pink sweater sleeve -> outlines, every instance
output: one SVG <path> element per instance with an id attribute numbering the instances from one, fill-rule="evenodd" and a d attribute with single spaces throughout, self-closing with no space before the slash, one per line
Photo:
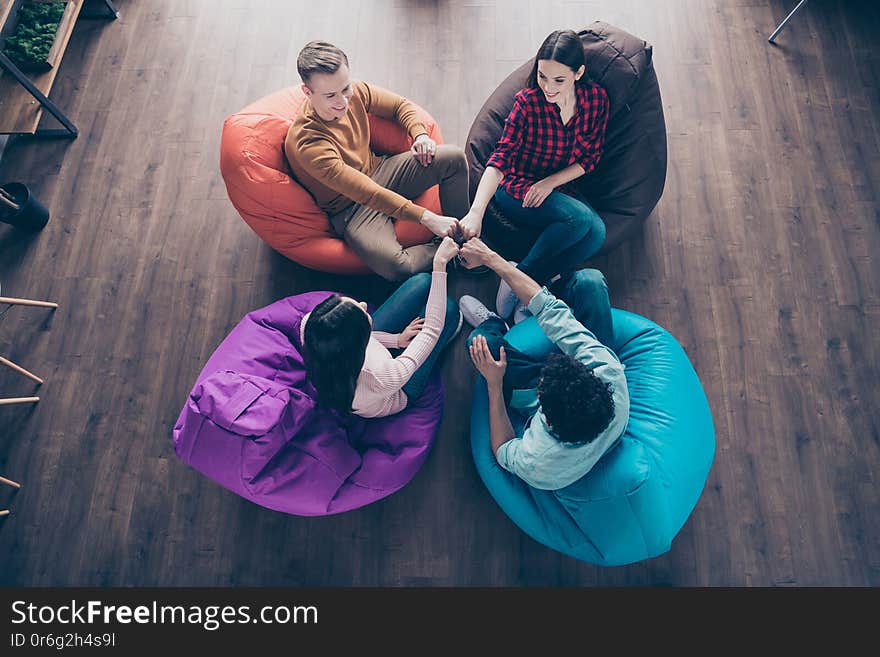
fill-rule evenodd
<path id="1" fill-rule="evenodd" d="M 426 306 L 426 316 L 423 328 L 399 356 L 370 371 L 372 377 L 370 388 L 375 392 L 393 393 L 401 388 L 424 361 L 436 345 L 445 322 L 447 272 L 433 272 L 431 285 Z"/>
<path id="2" fill-rule="evenodd" d="M 399 340 L 399 334 L 390 333 L 382 331 L 372 331 L 372 337 L 385 347 L 391 349 L 398 349 L 399 347 L 398 338 Z"/>

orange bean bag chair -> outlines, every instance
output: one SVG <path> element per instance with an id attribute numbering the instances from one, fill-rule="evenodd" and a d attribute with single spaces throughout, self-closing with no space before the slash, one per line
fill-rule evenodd
<path id="1" fill-rule="evenodd" d="M 220 167 L 230 200 L 247 224 L 271 247 L 285 256 L 309 268 L 340 274 L 368 274 L 372 272 L 330 226 L 327 215 L 319 208 L 310 194 L 293 178 L 282 147 L 289 128 L 306 99 L 299 85 L 277 92 L 258 100 L 225 120 L 221 140 Z M 407 151 L 412 142 L 404 130 L 392 121 L 370 116 L 371 148 L 376 154 L 394 154 Z M 434 235 L 421 225 L 406 221 L 396 221 L 396 234 L 403 247 L 429 242 Z M 441 214 L 438 189 L 436 185 L 414 200 L 417 204 Z M 426 111 L 417 106 L 429 135 L 439 144 L 443 143 L 440 128 Z"/>

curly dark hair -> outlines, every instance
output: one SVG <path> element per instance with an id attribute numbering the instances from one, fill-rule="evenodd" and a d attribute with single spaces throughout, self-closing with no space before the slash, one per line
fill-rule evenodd
<path id="1" fill-rule="evenodd" d="M 541 378 L 538 388 L 538 397 L 547 420 L 561 441 L 567 443 L 589 443 L 608 427 L 615 413 L 610 383 L 600 380 L 592 370 L 568 355 L 552 354 L 541 371 Z"/>

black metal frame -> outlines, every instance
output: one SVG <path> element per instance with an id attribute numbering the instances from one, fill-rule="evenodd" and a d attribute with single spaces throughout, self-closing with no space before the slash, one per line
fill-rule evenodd
<path id="1" fill-rule="evenodd" d="M 0 50 L 0 66 L 6 71 L 37 100 L 43 108 L 48 110 L 65 128 L 38 129 L 32 134 L 36 136 L 53 138 L 57 137 L 68 138 L 76 138 L 78 134 L 78 129 L 62 111 L 45 95 L 38 89 L 34 85 L 31 80 Z M 106 13 L 86 13 L 80 12 L 80 17 L 88 19 L 97 18 L 114 20 L 119 17 L 119 12 L 110 0 L 102 0 L 106 8 Z M 31 134 L 29 133 L 10 133 L 14 134 Z"/>
<path id="2" fill-rule="evenodd" d="M 106 7 L 107 13 L 95 12 L 84 13 L 82 10 L 80 13 L 80 17 L 89 19 L 94 18 L 98 18 L 115 19 L 119 17 L 119 12 L 110 0 L 103 0 L 103 3 Z"/>

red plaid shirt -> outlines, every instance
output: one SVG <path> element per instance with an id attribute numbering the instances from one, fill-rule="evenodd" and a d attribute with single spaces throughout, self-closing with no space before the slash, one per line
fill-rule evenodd
<path id="1" fill-rule="evenodd" d="M 577 106 L 575 113 L 567 125 L 563 125 L 558 106 L 546 100 L 544 93 L 539 88 L 526 88 L 517 93 L 514 105 L 506 120 L 502 135 L 486 165 L 499 169 L 503 173 L 502 188 L 514 198 L 522 200 L 532 184 L 577 162 L 587 174 L 592 171 L 601 157 L 609 111 L 609 101 L 606 91 L 601 86 L 588 83 L 576 86 Z"/>

